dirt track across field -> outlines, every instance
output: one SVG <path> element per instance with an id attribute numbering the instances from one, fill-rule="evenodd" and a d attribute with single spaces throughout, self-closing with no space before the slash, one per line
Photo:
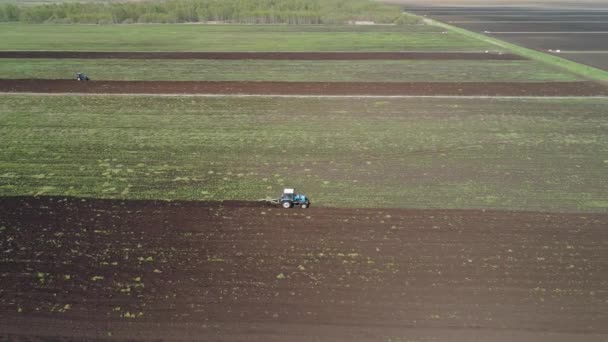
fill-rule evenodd
<path id="1" fill-rule="evenodd" d="M 208 59 L 231 60 L 360 60 L 522 60 L 526 58 L 514 54 L 485 52 L 97 52 L 75 51 L 0 51 L 0 58 L 44 58 L 61 59 L 65 58 L 78 59 Z"/>
<path id="2" fill-rule="evenodd" d="M 49 339 L 56 340 L 105 338 L 138 340 L 167 339 L 274 341 L 403 341 L 407 340 L 488 341 L 605 341 L 608 336 L 608 215 L 464 210 L 341 209 L 329 208 L 281 209 L 250 202 L 215 203 L 99 200 L 62 198 L 0 198 L 0 339 L 13 340 Z"/>
<path id="3" fill-rule="evenodd" d="M 360 82 L 356 83 L 344 82 L 268 82 L 228 81 L 224 82 L 186 81 L 98 81 L 80 82 L 73 80 L 12 80 L 2 79 L 0 83 L 0 92 L 59 93 L 122 94 L 248 94 L 271 95 L 470 95 L 493 96 L 603 96 L 608 95 L 608 86 L 597 83 L 584 81 L 578 82 L 409 82 L 400 83 Z"/>

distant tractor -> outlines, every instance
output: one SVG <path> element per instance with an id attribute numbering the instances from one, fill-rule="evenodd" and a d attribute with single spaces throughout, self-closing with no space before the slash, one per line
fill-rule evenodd
<path id="1" fill-rule="evenodd" d="M 295 192 L 295 189 L 289 188 L 285 188 L 282 194 L 279 198 L 273 199 L 266 199 L 260 200 L 273 205 L 279 205 L 285 208 L 299 207 L 304 209 L 310 207 L 310 202 L 308 198 L 303 194 L 299 194 Z"/>
<path id="2" fill-rule="evenodd" d="M 80 72 L 76 74 L 76 80 L 81 81 L 88 81 L 90 80 L 88 76 L 86 74 L 82 73 L 81 74 Z"/>

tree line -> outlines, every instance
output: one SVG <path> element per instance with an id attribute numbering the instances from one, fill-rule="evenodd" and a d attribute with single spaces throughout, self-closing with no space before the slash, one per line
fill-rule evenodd
<path id="1" fill-rule="evenodd" d="M 0 22 L 51 23 L 121 24 L 138 23 L 169 23 L 214 22 L 267 24 L 338 24 L 353 21 L 372 21 L 378 23 L 403 23 L 412 22 L 412 18 L 402 14 L 398 6 L 381 4 L 370 0 L 166 0 L 168 1 L 130 2 L 112 2 L 106 3 L 94 2 L 49 4 L 29 6 L 19 6 L 15 4 L 0 4 Z"/>

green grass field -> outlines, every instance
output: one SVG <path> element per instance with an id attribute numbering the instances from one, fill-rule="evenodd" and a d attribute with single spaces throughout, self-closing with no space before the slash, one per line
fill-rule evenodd
<path id="1" fill-rule="evenodd" d="M 318 205 L 364 207 L 484 208 L 608 212 L 608 173 L 607 99 L 497 99 L 413 98 L 409 99 L 172 97 L 96 96 L 33 96 L 1 95 L 0 100 L 0 134 L 4 143 L 0 155 L 0 196 L 31 195 L 68 195 L 92 197 L 186 199 L 200 200 L 253 199 L 277 195 L 285 185 L 303 189 Z"/>
<path id="2" fill-rule="evenodd" d="M 569 81 L 582 80 L 578 76 L 536 61 L 478 61 L 450 60 L 446 61 L 414 60 L 327 61 L 227 60 L 133 60 L 107 59 L 85 60 L 73 59 L 3 59 L 0 65 L 0 78 L 7 79 L 64 79 L 73 77 L 75 72 L 83 71 L 96 80 L 196 80 L 219 81 L 292 81 L 391 82 L 424 81 L 502 81 L 509 82 L 544 81 Z"/>
<path id="3" fill-rule="evenodd" d="M 0 95 L 0 133 L 4 140 L 0 156 L 0 196 L 31 195 L 63 195 L 110 198 L 211 200 L 252 199 L 278 195 L 282 187 L 294 186 L 306 192 L 317 205 L 356 207 L 478 208 L 608 212 L 608 157 L 604 157 L 608 149 L 606 99 L 444 98 L 347 98 L 68 96 Z M 381 26 L 193 25 L 38 25 L 0 24 L 1 50 L 172 51 L 495 51 L 503 49 L 474 37 L 428 25 Z M 332 61 L 93 60 L 2 59 L 0 78 L 71 78 L 76 71 L 84 71 L 96 80 L 240 80 L 401 82 L 406 81 L 581 81 L 580 77 L 541 61 Z"/>
<path id="4" fill-rule="evenodd" d="M 504 51 L 500 47 L 455 33 L 444 33 L 442 29 L 428 25 L 414 25 L 392 26 L 388 25 L 366 26 L 282 25 L 166 25 L 160 24 L 152 25 L 42 25 L 0 24 L 0 50 L 65 50 L 88 51 L 441 51 L 445 50 L 454 51 Z"/>

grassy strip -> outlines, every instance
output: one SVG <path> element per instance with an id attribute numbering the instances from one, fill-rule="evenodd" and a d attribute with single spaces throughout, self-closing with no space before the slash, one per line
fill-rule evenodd
<path id="1" fill-rule="evenodd" d="M 4 145 L 0 153 L 0 196 L 48 194 L 116 198 L 220 200 L 225 199 L 253 199 L 277 195 L 283 187 L 294 186 L 308 193 L 317 204 L 337 206 L 370 207 L 489 208 L 539 210 L 608 211 L 608 184 L 605 180 L 608 164 L 605 153 L 608 149 L 606 99 L 351 99 L 139 97 L 85 96 L 59 96 L 55 97 L 2 95 L 0 110 L 0 132 Z"/>
<path id="2" fill-rule="evenodd" d="M 604 82 L 608 82 L 608 71 L 603 70 L 582 64 L 553 55 L 530 49 L 481 34 L 470 31 L 450 25 L 428 18 L 424 18 L 424 22 L 434 25 L 471 38 L 477 39 L 486 43 L 494 45 L 511 52 L 530 59 L 556 66 L 582 76 L 588 79 L 600 81 Z"/>
<path id="3" fill-rule="evenodd" d="M 574 81 L 582 79 L 574 75 L 535 61 L 479 61 L 457 60 L 442 61 L 412 60 L 392 61 L 388 60 L 360 61 L 322 61 L 220 60 L 132 60 L 110 59 L 87 60 L 75 59 L 2 59 L 0 66 L 0 79 L 64 79 L 72 77 L 75 72 L 83 71 L 96 80 L 199 80 L 222 81 L 290 81 L 294 82 L 315 81 L 367 82 L 450 81 L 496 81 L 513 82 L 554 81 Z"/>
<path id="4" fill-rule="evenodd" d="M 71 50 L 94 51 L 444 51 L 476 51 L 491 50 L 493 46 L 475 39 L 455 33 L 436 32 L 437 28 L 427 25 L 411 25 L 401 29 L 396 26 L 377 26 L 363 27 L 359 26 L 267 25 L 84 25 L 40 25 L 0 24 L 0 38 L 2 50 Z"/>

